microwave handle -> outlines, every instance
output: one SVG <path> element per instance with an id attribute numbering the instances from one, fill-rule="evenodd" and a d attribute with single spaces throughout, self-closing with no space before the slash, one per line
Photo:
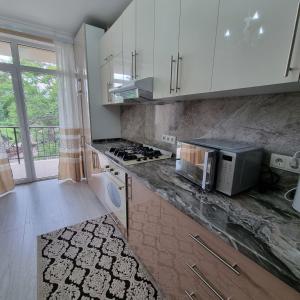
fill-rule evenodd
<path id="1" fill-rule="evenodd" d="M 208 152 L 205 152 L 204 163 L 203 175 L 202 180 L 202 189 L 205 190 L 206 188 L 207 171 L 208 167 L 208 163 L 209 159 L 208 156 Z"/>

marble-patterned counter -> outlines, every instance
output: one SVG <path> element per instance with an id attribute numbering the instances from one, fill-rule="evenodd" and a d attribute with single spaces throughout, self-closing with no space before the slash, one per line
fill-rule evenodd
<path id="1" fill-rule="evenodd" d="M 135 176 L 154 192 L 158 193 L 161 197 L 217 235 L 245 255 L 300 292 L 300 214 L 293 210 L 290 203 L 282 198 L 280 194 L 272 193 L 260 194 L 255 191 L 251 191 L 232 197 L 228 197 L 220 193 L 214 192 L 207 193 L 192 183 L 175 173 L 175 158 L 130 166 L 123 166 L 131 176 Z M 108 140 L 94 143 L 93 147 L 103 153 L 111 147 L 125 145 L 130 142 L 123 140 Z"/>

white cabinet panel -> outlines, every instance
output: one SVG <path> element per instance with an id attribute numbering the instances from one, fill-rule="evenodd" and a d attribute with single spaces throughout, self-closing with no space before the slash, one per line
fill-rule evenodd
<path id="1" fill-rule="evenodd" d="M 175 75 L 176 61 L 170 63 L 173 55 L 174 61 L 177 56 L 178 52 L 179 26 L 180 6 L 180 0 L 156 0 L 155 5 L 155 34 L 154 57 L 154 98 L 163 98 L 172 96 L 175 82 Z M 171 79 L 171 67 L 172 66 L 173 75 Z"/>
<path id="2" fill-rule="evenodd" d="M 112 35 L 108 38 L 111 40 L 109 44 L 110 44 L 111 49 L 110 50 L 110 54 L 114 56 L 116 56 L 122 52 L 123 42 L 123 36 L 122 38 L 123 31 L 122 27 L 123 25 L 123 21 L 122 16 L 118 18 L 108 31 L 109 35 L 110 34 Z"/>
<path id="3" fill-rule="evenodd" d="M 104 65 L 107 61 L 108 58 L 111 54 L 111 34 L 110 32 L 106 32 L 102 37 L 100 40 L 100 66 Z"/>
<path id="4" fill-rule="evenodd" d="M 113 59 L 110 60 L 111 75 L 111 79 L 110 81 L 111 87 L 115 87 L 114 88 L 122 86 L 123 84 L 124 79 L 123 74 L 123 62 L 122 53 L 121 53 L 111 58 Z"/>
<path id="5" fill-rule="evenodd" d="M 298 0 L 291 0 L 287 1 L 277 0 L 221 0 L 220 3 L 217 38 L 214 65 L 212 90 L 225 90 L 267 85 L 294 81 L 298 81 L 299 70 L 292 70 L 287 78 L 284 77 L 291 44 L 297 10 Z M 296 48 L 292 62 L 292 68 L 298 67 L 295 58 L 297 50 Z"/>
<path id="6" fill-rule="evenodd" d="M 110 83 L 111 77 L 111 73 L 110 62 L 107 63 L 101 66 L 100 71 L 100 87 L 102 104 L 104 104 L 104 105 L 109 103 L 108 90 Z"/>
<path id="7" fill-rule="evenodd" d="M 127 81 L 134 79 L 134 62 L 135 48 L 136 18 L 135 19 L 136 13 L 136 2 L 132 1 L 128 7 L 127 7 L 122 16 L 123 20 L 123 56 L 124 76 L 124 80 Z"/>
<path id="8" fill-rule="evenodd" d="M 153 77 L 153 59 L 154 37 L 154 22 L 155 14 L 154 16 L 155 8 L 155 0 L 136 0 L 136 49 L 135 66 L 136 72 L 135 76 L 139 79 L 150 77 Z"/>
<path id="9" fill-rule="evenodd" d="M 179 74 L 177 86 L 181 90 L 176 90 L 182 95 L 201 93 L 210 91 L 211 85 L 211 80 L 213 64 L 213 59 L 217 26 L 217 21 L 219 0 L 181 0 L 180 23 L 179 54 L 182 60 L 179 60 Z"/>

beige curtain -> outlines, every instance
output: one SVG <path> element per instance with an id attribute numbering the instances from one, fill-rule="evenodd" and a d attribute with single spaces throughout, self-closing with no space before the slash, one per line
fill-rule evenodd
<path id="1" fill-rule="evenodd" d="M 0 195 L 8 192 L 14 188 L 14 183 L 12 171 L 10 166 L 5 147 L 0 131 Z"/>
<path id="2" fill-rule="evenodd" d="M 56 43 L 57 62 L 58 72 L 58 94 L 59 112 L 60 134 L 60 143 L 59 166 L 58 176 L 60 180 L 70 179 L 77 182 L 83 178 L 83 151 L 81 143 L 82 129 L 79 106 L 78 102 L 76 84 L 76 74 L 74 54 L 74 50 L 72 44 Z"/>

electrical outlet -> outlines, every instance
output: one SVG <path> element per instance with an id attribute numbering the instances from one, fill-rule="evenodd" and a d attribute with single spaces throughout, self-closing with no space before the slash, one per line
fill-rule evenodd
<path id="1" fill-rule="evenodd" d="M 270 167 L 271 167 L 283 170 L 300 174 L 300 159 L 296 159 L 298 160 L 298 166 L 296 167 L 292 167 L 291 165 L 292 157 L 273 153 L 272 155 L 271 153 Z"/>
<path id="2" fill-rule="evenodd" d="M 177 143 L 176 142 L 176 137 L 174 136 L 166 135 L 162 135 L 162 136 L 161 140 L 166 143 L 173 144 Z"/>

